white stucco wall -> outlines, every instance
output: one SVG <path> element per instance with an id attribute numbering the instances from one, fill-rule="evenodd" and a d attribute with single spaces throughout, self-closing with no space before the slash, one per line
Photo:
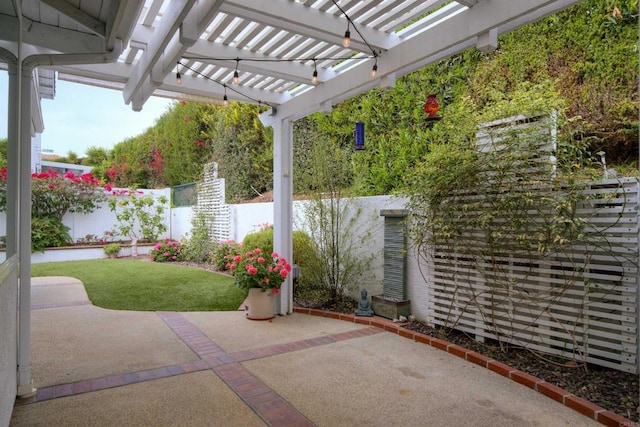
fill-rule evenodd
<path id="1" fill-rule="evenodd" d="M 100 237 L 104 235 L 105 231 L 113 230 L 118 222 L 114 213 L 110 211 L 108 204 L 105 200 L 99 207 L 90 214 L 67 213 L 63 218 L 63 224 L 70 228 L 69 233 L 74 242 L 90 234 L 96 236 Z M 168 199 L 165 205 L 164 223 L 169 227 L 166 232 L 159 236 L 159 238 L 169 237 L 171 232 L 170 189 L 151 190 L 146 189 L 140 190 L 144 194 L 150 194 L 157 198 L 163 195 Z M 0 236 L 6 235 L 6 213 L 0 211 Z M 114 236 L 114 240 L 129 240 L 128 236 Z M 110 195 L 107 197 L 118 197 L 122 198 L 127 196 L 116 196 Z"/>
<path id="2" fill-rule="evenodd" d="M 273 203 L 248 203 L 246 204 L 238 204 L 230 205 L 230 239 L 240 243 L 248 233 L 259 231 L 262 224 L 273 224 Z"/>
<path id="3" fill-rule="evenodd" d="M 193 207 L 179 207 L 177 208 L 172 208 L 170 215 L 171 220 L 169 229 L 170 233 L 169 238 L 179 241 L 189 233 L 191 229 L 191 220 L 193 216 Z"/>

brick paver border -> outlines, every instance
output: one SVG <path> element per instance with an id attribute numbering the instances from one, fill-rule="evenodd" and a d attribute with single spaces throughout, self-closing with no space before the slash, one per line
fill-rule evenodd
<path id="1" fill-rule="evenodd" d="M 55 308 L 59 308 L 75 306 L 88 305 L 92 305 L 90 301 L 82 300 L 83 301 L 67 302 L 54 303 L 36 304 L 32 304 L 31 307 L 32 310 L 37 310 Z"/>
<path id="2" fill-rule="evenodd" d="M 243 366 L 241 362 L 318 347 L 347 340 L 359 338 L 384 332 L 379 328 L 371 327 L 340 333 L 232 353 L 227 353 L 194 325 L 177 312 L 155 312 L 199 358 L 198 360 L 117 375 L 85 380 L 39 388 L 35 396 L 25 399 L 18 399 L 15 405 L 25 405 L 85 393 L 102 390 L 189 373 L 207 370 L 211 370 L 257 414 L 263 421 L 272 426 L 313 426 L 313 423 L 266 384 Z M 41 305 L 32 309 L 39 309 L 80 305 L 75 303 Z"/>

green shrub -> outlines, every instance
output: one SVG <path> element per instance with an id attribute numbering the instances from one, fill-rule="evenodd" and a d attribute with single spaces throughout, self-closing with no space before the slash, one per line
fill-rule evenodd
<path id="1" fill-rule="evenodd" d="M 56 247 L 68 245 L 72 243 L 72 239 L 69 233 L 69 228 L 64 225 L 61 220 L 55 217 L 48 217 L 32 217 L 31 232 L 32 232 L 31 241 L 32 251 L 42 251 L 48 247 Z"/>
<path id="2" fill-rule="evenodd" d="M 111 243 L 106 245 L 105 245 L 103 251 L 104 249 L 105 254 L 110 255 L 116 255 L 120 252 L 121 248 L 121 244 L 117 243 Z"/>
<path id="3" fill-rule="evenodd" d="M 245 236 L 242 244 L 243 248 L 249 251 L 253 250 L 255 248 L 261 248 L 263 252 L 270 255 L 273 251 L 273 230 L 272 226 L 263 226 L 261 230 L 256 232 L 251 233 Z"/>
<path id="4" fill-rule="evenodd" d="M 242 244 L 236 242 L 232 240 L 220 241 L 213 250 L 212 261 L 214 265 L 218 271 L 228 271 L 229 269 L 228 265 L 230 264 L 234 256 L 240 254 L 242 250 Z"/>
<path id="5" fill-rule="evenodd" d="M 150 253 L 155 262 L 173 262 L 182 260 L 182 244 L 177 241 L 169 239 L 165 239 L 165 240 L 156 244 L 150 252 Z"/>
<path id="6" fill-rule="evenodd" d="M 213 244 L 209 237 L 209 228 L 206 219 L 206 214 L 202 212 L 197 212 L 193 217 L 191 221 L 192 226 L 190 235 L 183 241 L 182 254 L 184 260 L 198 263 L 211 262 L 213 253 Z"/>
<path id="7" fill-rule="evenodd" d="M 159 235 L 165 232 L 167 228 L 164 222 L 164 215 L 167 202 L 166 197 L 162 195 L 156 198 L 150 194 L 145 195 L 135 190 L 123 190 L 118 195 L 127 197 L 123 198 L 113 197 L 107 200 L 110 209 L 115 215 L 118 222 L 114 229 L 121 235 L 128 237 L 134 241 L 139 240 L 143 240 L 151 242 L 156 241 Z"/>
<path id="8" fill-rule="evenodd" d="M 293 231 L 293 263 L 299 266 L 300 272 L 300 276 L 295 280 L 293 289 L 294 299 L 304 305 L 321 305 L 330 298 L 330 293 L 323 285 L 321 280 L 318 280 L 318 272 L 321 267 L 317 250 L 315 245 L 309 235 L 302 231 Z"/>

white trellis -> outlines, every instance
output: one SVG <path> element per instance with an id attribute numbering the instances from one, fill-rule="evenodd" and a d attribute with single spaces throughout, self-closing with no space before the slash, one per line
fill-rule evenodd
<path id="1" fill-rule="evenodd" d="M 638 262 L 639 246 L 638 205 L 639 181 L 635 178 L 604 180 L 590 185 L 585 191 L 589 197 L 578 206 L 577 215 L 586 221 L 585 233 L 595 237 L 586 242 L 546 256 L 529 256 L 510 253 L 494 253 L 492 258 L 470 255 L 479 251 L 435 247 L 429 262 L 428 284 L 429 288 L 428 310 L 429 320 L 438 325 L 451 326 L 474 335 L 480 339 L 498 339 L 549 354 L 578 357 L 586 362 L 630 372 L 638 373 Z M 539 126 L 541 122 L 520 117 L 512 121 L 493 122 L 489 125 L 497 132 L 490 135 L 486 125 L 479 133 L 479 150 L 497 149 L 489 146 L 517 127 L 521 140 L 528 141 L 527 132 L 555 136 L 554 128 Z M 539 156 L 529 163 L 528 173 L 554 173 L 551 143 L 538 147 Z M 479 236 L 483 230 L 468 229 L 468 233 Z M 465 222 L 465 215 L 474 215 L 478 212 L 466 212 L 458 219 Z M 483 246 L 482 239 L 473 239 L 473 244 Z M 522 213 L 533 217 L 538 213 L 531 211 Z M 519 168 L 516 174 L 525 172 L 525 168 Z M 484 197 L 479 194 L 462 197 Z"/>
<path id="2" fill-rule="evenodd" d="M 230 214 L 229 207 L 225 202 L 225 180 L 222 178 L 218 178 L 218 167 L 217 163 L 210 163 L 205 166 L 204 181 L 198 184 L 197 211 L 206 213 L 206 217 L 205 221 L 209 230 L 209 237 L 214 241 L 219 241 L 228 240 L 230 235 Z"/>

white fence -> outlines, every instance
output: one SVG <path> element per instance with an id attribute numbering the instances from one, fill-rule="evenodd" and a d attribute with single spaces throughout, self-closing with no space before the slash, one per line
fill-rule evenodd
<path id="1" fill-rule="evenodd" d="M 587 222 L 586 232 L 588 244 L 582 244 L 548 256 L 531 257 L 510 253 L 494 254 L 490 257 L 471 254 L 463 248 L 457 252 L 446 247 L 434 248 L 427 267 L 429 294 L 427 301 L 428 319 L 435 324 L 452 327 L 483 338 L 498 339 L 545 353 L 558 355 L 630 372 L 638 372 L 638 180 L 632 179 L 603 181 L 586 190 L 592 197 L 577 211 Z M 478 233 L 482 231 L 469 229 L 468 233 Z"/>

